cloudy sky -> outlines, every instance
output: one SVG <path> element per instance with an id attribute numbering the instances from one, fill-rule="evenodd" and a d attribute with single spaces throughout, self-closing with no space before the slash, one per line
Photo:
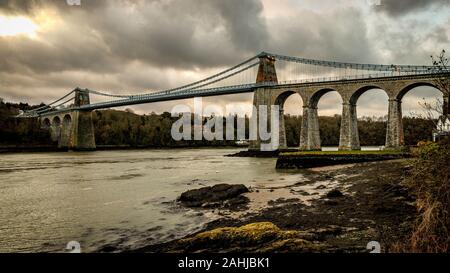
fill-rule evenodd
<path id="1" fill-rule="evenodd" d="M 263 51 L 308 58 L 351 62 L 394 64 L 430 64 L 430 55 L 437 55 L 443 48 L 450 52 L 450 0 L 145 0 L 81 0 L 81 6 L 69 6 L 65 0 L 0 0 L 0 96 L 8 101 L 33 103 L 48 102 L 60 97 L 77 86 L 119 94 L 137 93 L 174 87 L 197 80 L 240 62 Z M 387 115 L 387 98 L 382 90 L 373 90 L 363 95 L 358 103 L 358 115 Z M 440 93 L 432 88 L 416 88 L 403 100 L 405 113 L 421 111 L 417 103 L 424 97 L 432 101 Z M 234 103 L 247 110 L 251 104 L 252 94 L 206 98 L 205 102 L 222 105 Z M 330 115 L 340 113 L 341 98 L 335 93 L 328 93 L 319 103 L 320 115 Z M 177 103 L 192 104 L 190 100 L 140 105 L 132 108 L 139 113 L 169 111 Z M 301 113 L 301 98 L 292 96 L 287 103 L 287 113 Z"/>

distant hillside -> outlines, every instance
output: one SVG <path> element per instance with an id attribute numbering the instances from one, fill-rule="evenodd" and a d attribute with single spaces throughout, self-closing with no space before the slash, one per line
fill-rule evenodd
<path id="1" fill-rule="evenodd" d="M 54 145 L 50 139 L 49 132 L 40 128 L 37 119 L 18 119 L 14 117 L 19 113 L 19 110 L 25 110 L 33 108 L 38 106 L 31 106 L 27 104 L 19 103 L 21 104 L 6 103 L 0 98 L 0 145 Z"/>

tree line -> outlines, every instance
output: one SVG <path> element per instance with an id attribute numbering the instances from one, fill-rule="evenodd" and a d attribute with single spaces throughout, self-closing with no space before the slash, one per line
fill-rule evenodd
<path id="1" fill-rule="evenodd" d="M 21 145 L 25 146 L 44 145 L 53 145 L 48 130 L 42 130 L 37 118 L 15 118 L 15 116 L 19 114 L 19 110 L 28 110 L 38 106 L 31 106 L 28 104 L 21 103 L 17 104 L 13 103 L 5 103 L 0 97 L 0 145 Z"/>
<path id="2" fill-rule="evenodd" d="M 133 147 L 169 147 L 192 146 L 224 146 L 235 145 L 234 141 L 219 140 L 211 141 L 202 140 L 198 141 L 176 141 L 172 139 L 171 134 L 172 124 L 179 119 L 167 112 L 160 114 L 152 113 L 144 115 L 138 115 L 129 110 L 125 111 L 109 110 L 93 111 L 93 120 L 95 132 L 96 145 L 125 145 Z M 52 145 L 48 130 L 41 129 L 37 119 L 18 119 L 14 117 L 21 110 L 26 110 L 37 106 L 32 106 L 22 103 L 18 104 L 6 103 L 0 99 L 0 145 Z M 386 120 L 368 117 L 358 120 L 359 134 L 362 146 L 379 145 L 384 145 L 386 133 Z M 434 128 L 434 122 L 425 118 L 404 117 L 403 122 L 404 126 L 405 144 L 414 145 L 421 141 L 431 139 L 431 133 Z M 339 145 L 340 125 L 341 119 L 340 115 L 319 117 L 321 139 L 323 146 L 335 146 Z M 299 146 L 302 116 L 285 115 L 285 128 L 288 147 L 295 147 Z M 249 118 L 246 116 L 246 136 L 248 139 Z M 224 127 L 224 140 L 226 132 L 226 119 L 223 117 Z M 237 131 L 236 122 L 233 130 Z M 207 118 L 203 118 L 204 123 Z"/>

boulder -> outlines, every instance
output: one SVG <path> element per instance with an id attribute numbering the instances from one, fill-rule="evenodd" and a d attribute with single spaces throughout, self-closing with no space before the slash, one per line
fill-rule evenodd
<path id="1" fill-rule="evenodd" d="M 292 252 L 296 253 L 311 252 L 320 252 L 324 245 L 320 243 L 308 241 L 316 236 L 307 232 L 291 230 L 282 230 L 271 222 L 256 222 L 244 226 L 236 227 L 225 227 L 199 233 L 193 236 L 178 240 L 175 248 L 172 252 L 178 252 L 178 250 L 192 252 L 214 252 L 218 251 L 225 252 L 244 252 L 255 253 Z"/>
<path id="2" fill-rule="evenodd" d="M 340 191 L 336 189 L 333 190 L 327 193 L 327 197 L 329 198 L 333 198 L 342 197 L 343 195 L 344 194 Z"/>
<path id="3" fill-rule="evenodd" d="M 190 190 L 183 193 L 181 195 L 177 200 L 187 207 L 205 207 L 203 208 L 220 207 L 225 204 L 229 205 L 234 204 L 240 204 L 247 203 L 249 199 L 239 195 L 250 191 L 247 187 L 243 185 L 220 184 L 210 187 L 205 187 L 198 189 Z"/>

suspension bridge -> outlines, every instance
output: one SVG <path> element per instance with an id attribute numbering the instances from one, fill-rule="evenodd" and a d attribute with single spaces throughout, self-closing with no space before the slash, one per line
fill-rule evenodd
<path id="1" fill-rule="evenodd" d="M 258 110 L 260 105 L 280 105 L 280 118 L 279 143 L 274 149 L 287 149 L 284 127 L 283 108 L 284 103 L 289 96 L 296 93 L 301 96 L 303 103 L 303 114 L 300 146 L 301 150 L 314 150 L 321 149 L 317 109 L 318 101 L 326 92 L 337 91 L 341 96 L 343 103 L 340 143 L 340 150 L 360 149 L 357 124 L 356 105 L 359 96 L 371 89 L 382 89 L 389 95 L 389 108 L 386 141 L 386 147 L 398 148 L 404 145 L 401 108 L 401 99 L 411 89 L 420 86 L 431 86 L 442 90 L 441 81 L 448 82 L 450 77 L 450 70 L 436 66 L 414 65 L 389 65 L 352 63 L 309 59 L 264 52 L 204 79 L 175 88 L 130 94 L 76 88 L 55 101 L 34 109 L 20 113 L 19 117 L 38 117 L 44 127 L 50 129 L 53 140 L 58 141 L 60 147 L 74 149 L 95 149 L 95 142 L 91 111 L 101 109 L 157 102 L 192 98 L 254 92 L 254 104 Z M 251 142 L 250 149 L 259 150 L 264 141 L 258 140 Z M 443 90 L 444 101 L 448 102 L 448 91 Z"/>

